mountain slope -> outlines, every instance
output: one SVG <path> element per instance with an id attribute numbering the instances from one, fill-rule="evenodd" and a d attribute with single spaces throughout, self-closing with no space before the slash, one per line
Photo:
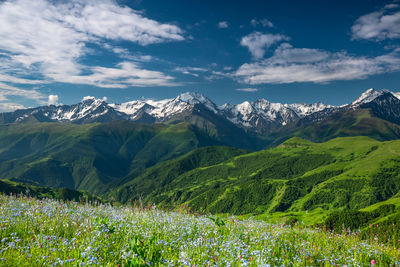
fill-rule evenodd
<path id="1" fill-rule="evenodd" d="M 382 141 L 400 139 L 400 125 L 387 121 L 376 116 L 374 110 L 367 108 L 358 108 L 356 109 L 348 109 L 335 112 L 321 119 L 311 120 L 306 118 L 272 132 L 266 137 L 271 141 L 270 146 L 275 146 L 294 136 L 317 142 L 324 142 L 336 137 L 357 136 L 367 136 Z"/>
<path id="2" fill-rule="evenodd" d="M 123 179 L 115 182 L 113 186 L 122 186 L 122 189 L 118 189 L 115 196 L 112 192 L 110 196 L 115 197 L 120 201 L 125 202 L 131 199 L 138 198 L 145 196 L 155 190 L 156 191 L 166 185 L 167 185 L 177 177 L 186 172 L 198 168 L 204 168 L 229 159 L 236 156 L 247 153 L 245 151 L 229 147 L 215 146 L 213 147 L 206 147 L 198 149 L 176 159 L 160 163 L 143 171 L 143 173 L 136 175 L 132 173 Z M 131 194 L 134 192 L 138 192 L 138 194 Z"/>
<path id="3" fill-rule="evenodd" d="M 0 192 L 7 195 L 13 194 L 14 195 L 19 195 L 19 194 L 27 196 L 39 198 L 40 199 L 45 198 L 49 198 L 62 200 L 77 201 L 102 201 L 97 197 L 95 197 L 87 193 L 73 190 L 66 188 L 53 188 L 37 186 L 29 185 L 21 183 L 14 182 L 6 180 L 0 180 Z"/>
<path id="4" fill-rule="evenodd" d="M 252 135 L 266 135 L 292 124 L 296 124 L 299 120 L 304 121 L 321 121 L 337 113 L 359 109 L 371 109 L 375 117 L 398 124 L 400 121 L 399 94 L 385 90 L 379 91 L 370 88 L 351 104 L 340 106 L 325 105 L 319 102 L 311 104 L 298 103 L 290 104 L 272 103 L 264 99 L 260 99 L 252 102 L 245 101 L 239 104 L 225 104 L 219 107 L 209 99 L 200 94 L 191 92 L 181 94 L 174 98 L 157 101 L 153 100 L 136 100 L 120 104 L 108 104 L 104 100 L 86 96 L 80 103 L 72 105 L 46 106 L 21 110 L 0 114 L 0 123 L 58 122 L 70 122 L 80 124 L 96 122 L 107 122 L 119 120 L 125 120 L 151 124 L 158 123 L 174 123 L 186 121 L 206 130 L 218 127 L 220 133 L 226 126 L 230 128 L 228 132 L 234 131 L 238 136 L 248 133 Z M 201 122 L 197 121 L 200 117 Z"/>
<path id="5" fill-rule="evenodd" d="M 219 138 L 210 136 L 188 123 L 181 123 L 170 125 L 159 124 L 147 125 L 126 121 L 117 121 L 108 123 L 85 124 L 81 125 L 62 123 L 13 124 L 0 126 L 0 176 L 4 179 L 8 179 L 52 187 L 65 187 L 73 189 L 85 190 L 94 193 L 101 193 L 107 190 L 107 185 L 115 180 L 122 179 L 127 175 L 138 174 L 147 168 L 159 162 L 178 157 L 200 147 L 212 145 L 220 145 L 224 144 Z"/>
<path id="6" fill-rule="evenodd" d="M 80 124 L 84 123 L 101 122 L 108 122 L 118 120 L 126 120 L 129 118 L 126 114 L 116 111 L 103 100 L 92 97 L 85 97 L 80 103 L 73 105 L 68 105 L 54 106 L 54 105 L 18 110 L 14 112 L 4 113 L 0 114 L 0 123 L 31 122 L 50 122 L 54 121 L 59 122 L 71 122 Z"/>
<path id="7" fill-rule="evenodd" d="M 361 209 L 376 203 L 400 196 L 400 169 L 398 165 L 400 154 L 400 141 L 381 142 L 365 137 L 335 138 L 325 143 L 313 143 L 297 138 L 290 139 L 276 148 L 242 155 L 205 167 L 191 168 L 183 172 L 176 172 L 172 166 L 177 165 L 180 159 L 156 165 L 136 179 L 119 186 L 111 195 L 124 201 L 128 195 L 135 199 L 140 195 L 144 201 L 166 206 L 185 204 L 198 209 L 205 209 L 215 213 L 260 214 L 267 212 L 303 212 L 307 210 L 320 210 L 322 215 L 333 209 Z M 153 187 L 142 188 L 137 181 L 157 181 L 157 177 L 169 177 Z"/>

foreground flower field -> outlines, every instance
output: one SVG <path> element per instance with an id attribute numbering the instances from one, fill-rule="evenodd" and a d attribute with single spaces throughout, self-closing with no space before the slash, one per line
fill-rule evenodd
<path id="1" fill-rule="evenodd" d="M 113 207 L 109 205 L 99 205 L 81 204 L 73 202 L 67 203 L 47 199 L 39 200 L 29 198 L 0 195 L 0 266 L 66 266 L 89 265 L 114 266 L 140 266 L 144 265 L 161 266 L 345 266 L 400 266 L 400 250 L 380 245 L 374 242 L 362 242 L 357 234 L 337 235 L 321 229 L 310 229 L 298 226 L 275 225 L 253 220 L 239 220 L 233 217 L 224 219 L 190 214 L 184 211 L 166 212 L 155 209 L 142 209 L 127 207 Z"/>

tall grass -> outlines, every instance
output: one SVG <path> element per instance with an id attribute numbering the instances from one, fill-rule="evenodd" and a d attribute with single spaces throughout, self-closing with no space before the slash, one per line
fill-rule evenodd
<path id="1" fill-rule="evenodd" d="M 262 221 L 250 220 L 239 220 L 235 217 L 223 218 L 192 214 L 184 210 L 167 212 L 152 208 L 146 209 L 126 206 L 114 207 L 110 205 L 55 201 L 47 199 L 41 200 L 31 198 L 0 195 L 0 266 L 51 266 L 62 265 L 66 266 L 89 265 L 116 266 L 140 266 L 144 265 L 161 266 L 283 266 L 370 266 L 373 262 L 374 266 L 400 266 L 400 251 L 396 248 L 380 244 L 376 242 L 362 241 L 357 233 L 343 234 L 339 235 L 322 229 L 310 229 L 297 224 L 293 227 L 282 224 L 269 224 Z"/>

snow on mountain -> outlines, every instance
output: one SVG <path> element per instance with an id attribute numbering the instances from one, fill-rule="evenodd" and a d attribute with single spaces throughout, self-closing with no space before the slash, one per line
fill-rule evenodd
<path id="1" fill-rule="evenodd" d="M 80 103 L 72 105 L 53 105 L 16 111 L 9 113 L 7 122 L 16 122 L 29 121 L 32 117 L 37 121 L 66 121 L 78 123 L 84 123 L 98 121 L 127 120 L 136 120 L 148 123 L 167 121 L 186 112 L 191 112 L 196 105 L 201 105 L 216 115 L 226 119 L 239 126 L 261 132 L 290 123 L 302 118 L 306 118 L 310 120 L 320 120 L 339 110 L 344 110 L 350 108 L 355 108 L 366 105 L 377 105 L 376 109 L 380 109 L 381 114 L 385 110 L 389 110 L 392 117 L 398 114 L 398 100 L 400 100 L 400 92 L 396 93 L 385 90 L 378 91 L 371 88 L 366 91 L 356 100 L 350 104 L 337 107 L 323 104 L 319 102 L 310 104 L 299 103 L 289 104 L 274 103 L 261 99 L 252 102 L 246 101 L 239 104 L 225 104 L 218 107 L 209 99 L 198 93 L 189 92 L 181 94 L 174 98 L 161 100 L 141 99 L 119 104 L 108 104 L 105 98 L 99 99 L 92 97 L 84 97 Z"/>
<path id="2" fill-rule="evenodd" d="M 38 121 L 61 121 L 82 123 L 86 122 L 103 121 L 110 121 L 118 119 L 127 119 L 126 114 L 116 111 L 109 105 L 105 101 L 105 99 L 97 99 L 93 97 L 85 97 L 78 104 L 70 105 L 53 105 L 14 111 L 13 115 L 9 116 L 9 122 L 22 122 L 33 118 Z"/>
<path id="3" fill-rule="evenodd" d="M 249 120 L 259 117 L 259 120 L 253 120 L 259 124 L 261 119 L 271 122 L 275 122 L 284 125 L 297 119 L 332 106 L 327 106 L 321 103 L 307 104 L 290 104 L 272 103 L 264 99 L 260 99 L 253 102 L 246 101 L 238 105 L 226 104 L 219 108 L 229 115 L 227 118 L 236 123 L 238 122 L 247 127 L 254 126 L 248 123 Z"/>
<path id="4" fill-rule="evenodd" d="M 317 112 L 321 111 L 327 108 L 331 108 L 334 106 L 328 105 L 324 105 L 323 103 L 319 102 L 311 104 L 302 103 L 286 104 L 284 105 L 286 106 L 294 111 L 300 117 L 304 117 L 314 113 Z"/>
<path id="5" fill-rule="evenodd" d="M 217 106 L 210 100 L 202 95 L 197 93 L 189 92 L 178 95 L 176 98 L 170 99 L 166 99 L 158 101 L 154 100 L 137 100 L 112 106 L 120 112 L 131 115 L 133 120 L 139 111 L 144 108 L 145 112 L 154 117 L 161 120 L 183 112 L 191 109 L 197 104 L 202 104 L 210 110 L 217 114 L 219 113 Z"/>
<path id="6" fill-rule="evenodd" d="M 139 100 L 133 100 L 135 101 L 126 102 L 118 105 L 114 104 L 109 104 L 110 106 L 119 111 L 126 114 L 131 115 L 132 115 L 138 112 L 146 103 L 146 102 Z"/>
<path id="7" fill-rule="evenodd" d="M 173 100 L 179 101 L 190 104 L 190 105 L 201 104 L 208 108 L 210 110 L 217 114 L 219 112 L 217 106 L 210 100 L 201 94 L 192 92 L 188 92 L 181 94 Z"/>
<path id="8" fill-rule="evenodd" d="M 371 88 L 362 93 L 361 95 L 358 99 L 353 102 L 352 102 L 351 106 L 358 106 L 363 104 L 368 103 L 372 101 L 376 98 L 389 91 L 384 90 L 380 90 L 378 91 L 373 88 Z"/>
<path id="9" fill-rule="evenodd" d="M 252 105 L 247 101 L 244 102 L 236 105 L 230 104 L 225 104 L 218 109 L 222 111 L 222 112 L 225 117 L 232 122 L 232 123 L 241 125 L 245 127 L 249 127 L 253 126 L 248 122 L 251 120 L 255 113 L 255 111 Z"/>
<path id="10" fill-rule="evenodd" d="M 111 110 L 107 103 L 102 99 L 97 99 L 93 97 L 88 96 L 83 98 L 81 102 L 75 105 L 67 106 L 58 106 L 51 115 L 49 112 L 48 117 L 53 120 L 62 121 L 73 121 L 83 119 L 88 116 L 92 119 L 106 114 L 111 111 Z"/>

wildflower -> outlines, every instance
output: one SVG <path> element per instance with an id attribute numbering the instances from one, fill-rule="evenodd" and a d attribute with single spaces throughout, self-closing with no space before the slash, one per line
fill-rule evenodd
<path id="1" fill-rule="evenodd" d="M 371 265 L 375 266 L 374 265 L 376 264 L 375 260 L 371 260 Z"/>

